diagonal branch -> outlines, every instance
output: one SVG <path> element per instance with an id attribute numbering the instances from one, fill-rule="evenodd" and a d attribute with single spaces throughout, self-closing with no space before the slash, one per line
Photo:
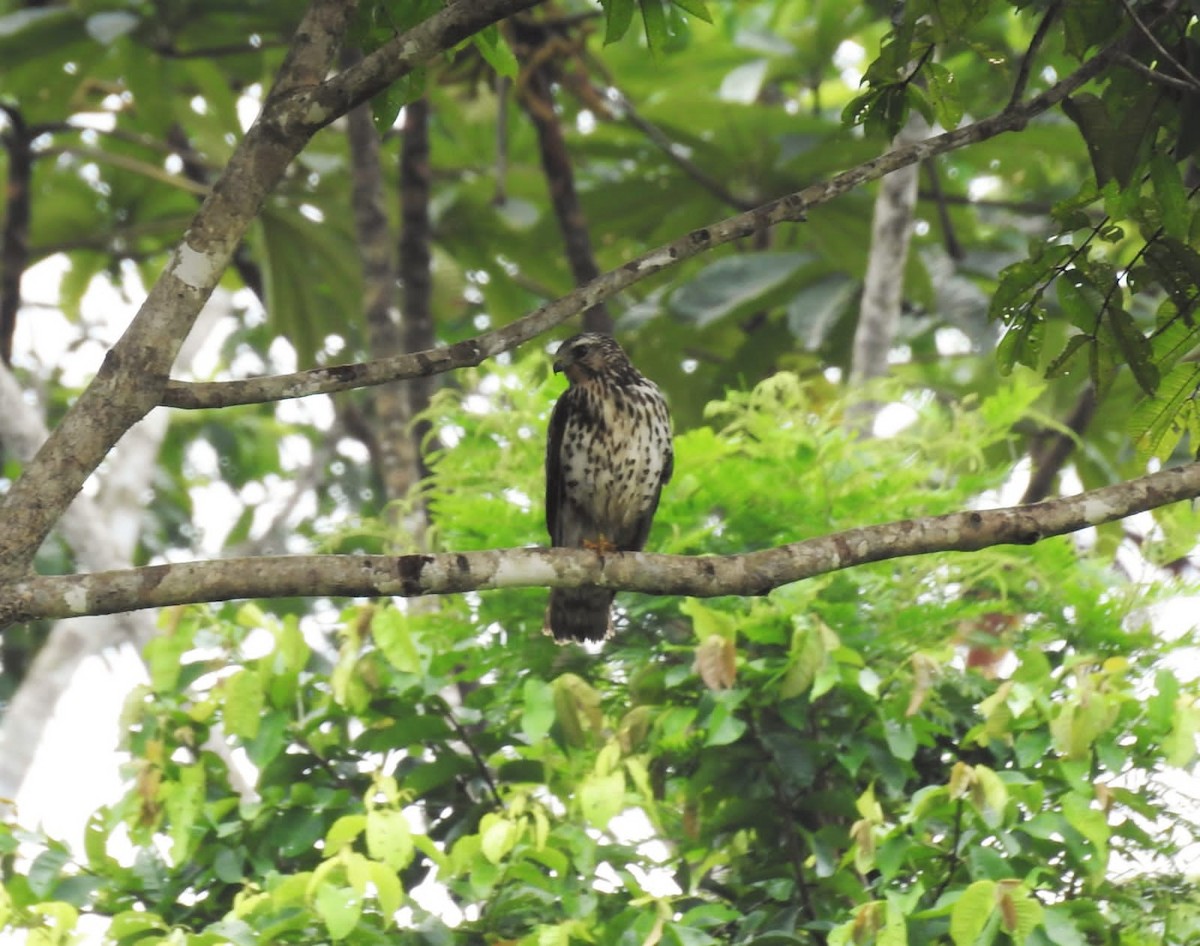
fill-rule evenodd
<path id="1" fill-rule="evenodd" d="M 764 595 L 784 584 L 862 564 L 943 551 L 972 551 L 1003 544 L 1030 544 L 1200 496 L 1200 463 L 1191 463 L 1116 485 L 1033 505 L 959 513 L 864 527 L 766 550 L 727 556 L 693 557 L 640 553 L 600 554 L 591 550 L 522 548 L 455 553 L 402 555 L 307 555 L 182 563 L 67 576 L 31 577 L 0 588 L 0 629 L 15 622 L 231 599 L 303 596 L 415 596 L 520 587 L 574 587 L 587 584 L 651 594 L 708 597 L 727 595 Z"/>
<path id="2" fill-rule="evenodd" d="M 779 223 L 802 221 L 809 210 L 896 170 L 1023 127 L 1034 118 L 1052 108 L 1104 70 L 1119 55 L 1138 39 L 1132 32 L 1111 44 L 1062 81 L 1023 103 L 969 125 L 895 149 L 837 175 L 685 235 L 649 251 L 509 324 L 453 345 L 369 362 L 324 367 L 282 375 L 221 382 L 168 382 L 161 403 L 169 407 L 196 409 L 251 404 L 346 390 L 477 366 L 488 358 L 513 349 L 650 276 L 714 248 L 753 235 Z"/>
<path id="3" fill-rule="evenodd" d="M 478 0 L 453 2 L 347 71 L 326 80 L 355 4 L 341 0 L 313 0 L 297 27 L 293 42 L 259 116 L 235 150 L 225 170 L 201 206 L 169 262 L 121 339 L 109 352 L 92 382 L 66 413 L 58 427 L 0 503 L 0 579 L 23 575 L 53 524 L 120 437 L 161 400 L 168 373 L 182 343 L 264 201 L 311 135 L 356 104 L 476 31 L 513 12 L 533 5 L 537 0 Z"/>

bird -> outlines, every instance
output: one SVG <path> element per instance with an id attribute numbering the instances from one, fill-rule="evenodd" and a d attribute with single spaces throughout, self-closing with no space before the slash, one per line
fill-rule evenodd
<path id="1" fill-rule="evenodd" d="M 637 370 L 614 338 L 600 333 L 582 333 L 563 341 L 556 352 L 553 371 L 564 373 L 569 384 L 554 406 L 548 428 L 546 459 L 546 523 L 553 547 L 590 548 L 600 552 L 639 551 L 644 547 L 663 487 L 673 475 L 674 457 L 671 420 L 665 398 L 657 386 Z M 616 592 L 593 586 L 551 589 L 543 630 L 558 642 L 602 640 L 613 635 L 611 608 Z"/>

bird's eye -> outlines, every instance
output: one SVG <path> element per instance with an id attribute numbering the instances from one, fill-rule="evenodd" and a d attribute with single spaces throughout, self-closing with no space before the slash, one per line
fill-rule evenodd
<path id="1" fill-rule="evenodd" d="M 577 360 L 582 358 L 589 352 L 589 346 L 585 343 L 580 343 L 572 347 L 572 357 Z"/>

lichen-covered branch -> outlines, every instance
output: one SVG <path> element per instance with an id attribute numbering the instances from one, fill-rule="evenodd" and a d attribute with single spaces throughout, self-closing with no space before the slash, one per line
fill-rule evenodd
<path id="1" fill-rule="evenodd" d="M 288 52 L 258 118 L 241 141 L 125 333 L 107 355 L 92 382 L 71 407 L 49 439 L 0 502 L 0 582 L 26 574 L 38 548 L 75 495 L 124 432 L 161 401 L 169 372 L 180 346 L 266 198 L 312 134 L 392 82 L 478 30 L 514 12 L 533 6 L 536 0 L 476 0 L 452 3 L 346 71 L 326 79 L 355 4 L 338 0 L 313 0 L 301 19 Z"/>
<path id="2" fill-rule="evenodd" d="M 0 627 L 22 621 L 230 599 L 305 596 L 416 596 L 538 586 L 567 587 L 590 584 L 651 594 L 696 596 L 763 595 L 783 585 L 852 566 L 932 552 L 975 551 L 1000 544 L 1029 544 L 1200 496 L 1200 463 L 1192 463 L 1130 481 L 1041 504 L 952 514 L 864 527 L 761 551 L 726 556 L 690 557 L 640 553 L 602 554 L 588 550 L 523 548 L 456 553 L 400 555 L 308 555 L 169 564 L 81 575 L 33 577 L 0 587 Z"/>

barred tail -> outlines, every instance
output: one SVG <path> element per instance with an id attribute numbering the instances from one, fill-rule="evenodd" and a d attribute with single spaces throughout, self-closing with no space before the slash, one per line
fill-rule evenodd
<path id="1" fill-rule="evenodd" d="M 611 608 L 615 595 L 614 591 L 592 587 L 551 589 L 543 631 L 552 634 L 557 642 L 576 641 L 599 641 L 612 636 Z"/>

